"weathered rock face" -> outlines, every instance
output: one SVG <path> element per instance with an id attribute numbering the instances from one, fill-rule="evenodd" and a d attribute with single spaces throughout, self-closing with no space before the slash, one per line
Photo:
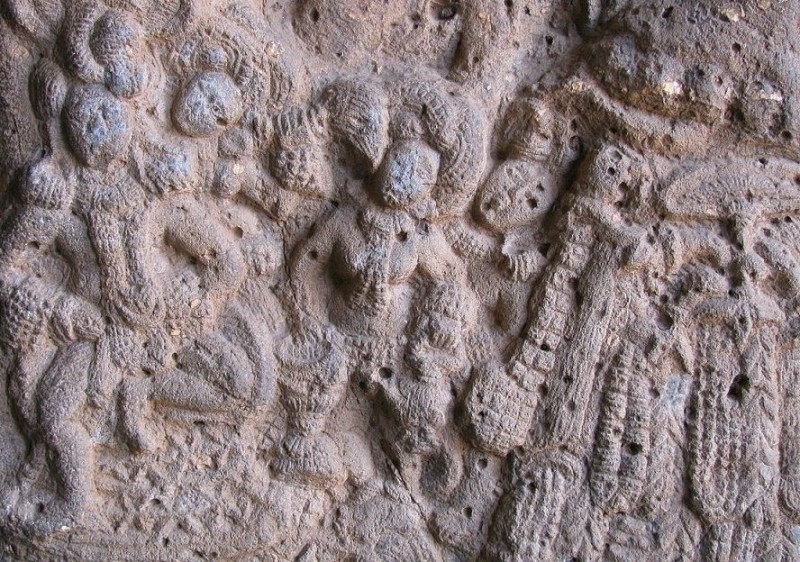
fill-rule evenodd
<path id="1" fill-rule="evenodd" d="M 0 560 L 34 562 L 354 562 L 800 560 L 800 51 L 800 0 L 632 0 L 341 0 L 0 0 L 0 371 Z"/>

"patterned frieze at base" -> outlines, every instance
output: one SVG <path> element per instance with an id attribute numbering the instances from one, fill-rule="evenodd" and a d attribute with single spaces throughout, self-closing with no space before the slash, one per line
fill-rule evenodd
<path id="1" fill-rule="evenodd" d="M 527 562 L 800 561 L 800 104 L 800 1 L 528 0 L 0 0 L 0 392 L 0 560 L 4 562 Z"/>

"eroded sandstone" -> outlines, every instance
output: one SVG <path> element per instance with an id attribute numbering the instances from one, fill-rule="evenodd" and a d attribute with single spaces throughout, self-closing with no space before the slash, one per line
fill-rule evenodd
<path id="1" fill-rule="evenodd" d="M 709 560 L 718 562 L 800 560 L 800 364 L 797 293 L 800 288 L 797 1 L 591 1 L 545 3 L 531 0 L 283 0 L 276 1 L 2 0 L 0 7 L 0 356 L 6 400 L 0 407 L 0 559 L 12 561 L 236 562 Z"/>

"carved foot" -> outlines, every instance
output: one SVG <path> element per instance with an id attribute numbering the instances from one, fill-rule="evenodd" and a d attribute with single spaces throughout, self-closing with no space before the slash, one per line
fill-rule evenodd
<path id="1" fill-rule="evenodd" d="M 85 527 L 91 526 L 91 522 L 87 520 L 84 503 L 72 502 L 61 499 L 54 499 L 48 503 L 32 498 L 20 498 L 14 510 L 14 518 L 22 530 L 34 536 L 44 537 L 63 532 L 68 532 L 78 526 Z"/>

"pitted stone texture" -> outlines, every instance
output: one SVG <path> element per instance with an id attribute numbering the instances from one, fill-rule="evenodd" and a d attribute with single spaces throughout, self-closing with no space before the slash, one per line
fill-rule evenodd
<path id="1" fill-rule="evenodd" d="M 0 378 L 6 399 L 0 407 L 0 560 L 18 562 L 267 562 L 777 561 L 800 560 L 800 315 L 800 157 L 797 1 L 690 1 L 288 0 L 1 0 L 0 5 Z"/>

